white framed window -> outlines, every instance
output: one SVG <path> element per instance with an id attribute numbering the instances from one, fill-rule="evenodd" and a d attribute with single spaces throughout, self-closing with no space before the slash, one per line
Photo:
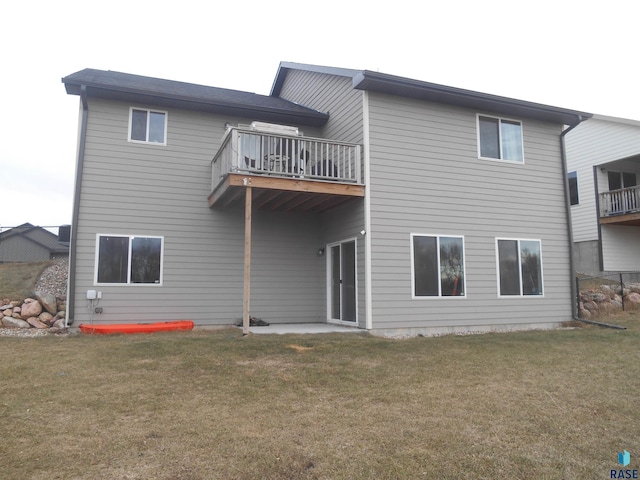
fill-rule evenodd
<path id="1" fill-rule="evenodd" d="M 637 186 L 636 175 L 634 172 L 629 172 L 607 171 L 608 177 L 609 191 L 612 191 Z"/>
<path id="2" fill-rule="evenodd" d="M 454 236 L 419 234 L 411 234 L 412 294 L 412 298 L 433 297 L 466 297 L 466 290 L 464 244 L 464 237 Z"/>
<path id="3" fill-rule="evenodd" d="M 543 275 L 541 241 L 536 239 L 506 239 L 496 238 L 498 285 L 499 296 L 543 296 L 544 291 L 543 284 Z"/>
<path id="4" fill-rule="evenodd" d="M 500 160 L 520 163 L 524 163 L 523 138 L 522 122 L 516 120 L 487 116 L 477 114 L 477 121 L 478 143 L 478 156 L 482 159 Z"/>
<path id="5" fill-rule="evenodd" d="M 110 284 L 116 285 L 129 284 L 162 285 L 164 237 L 152 236 L 134 236 L 126 235 L 98 234 L 96 240 L 95 276 L 94 281 L 95 285 Z"/>
<path id="6" fill-rule="evenodd" d="M 129 132 L 129 141 L 134 142 L 157 144 L 162 145 L 166 145 L 167 118 L 167 112 L 154 110 L 130 107 Z"/>
<path id="7" fill-rule="evenodd" d="M 570 200 L 570 205 L 579 205 L 579 198 L 578 179 L 576 170 L 568 173 L 568 180 Z"/>

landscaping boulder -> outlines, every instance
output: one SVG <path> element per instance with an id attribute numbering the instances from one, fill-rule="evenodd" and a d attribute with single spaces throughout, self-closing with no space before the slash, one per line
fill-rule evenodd
<path id="1" fill-rule="evenodd" d="M 22 318 L 36 317 L 42 313 L 42 306 L 40 302 L 36 300 L 30 299 L 25 299 L 25 303 L 22 305 L 20 314 Z M 29 302 L 26 300 L 32 300 Z"/>
<path id="2" fill-rule="evenodd" d="M 584 302 L 584 308 L 589 311 L 592 312 L 597 312 L 598 310 L 598 306 L 595 302 L 591 301 L 588 301 Z"/>
<path id="3" fill-rule="evenodd" d="M 53 294 L 43 293 L 38 292 L 36 295 L 37 299 L 48 313 L 55 315 L 57 312 L 57 299 Z"/>
<path id="4" fill-rule="evenodd" d="M 633 304 L 640 304 L 640 293 L 634 293 L 629 293 L 626 298 L 627 301 Z"/>
<path id="5" fill-rule="evenodd" d="M 11 317 L 3 317 L 1 321 L 3 327 L 10 328 L 30 328 L 30 324 L 23 320 Z"/>
<path id="6" fill-rule="evenodd" d="M 42 322 L 36 317 L 30 317 L 26 320 L 29 325 L 30 325 L 35 328 L 40 329 L 44 329 L 48 328 L 48 325 L 47 325 Z"/>
<path id="7" fill-rule="evenodd" d="M 48 324 L 50 325 L 55 320 L 52 320 L 55 316 L 48 312 L 43 312 L 38 316 L 38 320 L 43 323 Z"/>

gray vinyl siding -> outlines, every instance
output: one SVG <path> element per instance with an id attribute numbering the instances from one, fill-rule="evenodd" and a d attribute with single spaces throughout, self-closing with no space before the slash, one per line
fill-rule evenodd
<path id="1" fill-rule="evenodd" d="M 560 148 L 561 126 L 523 119 L 525 164 L 477 159 L 476 113 L 492 114 L 374 93 L 369 93 L 371 179 L 368 188 L 371 199 L 372 297 L 373 329 L 440 327 L 462 327 L 467 328 L 567 321 L 571 314 L 569 251 Z M 467 298 L 443 298 L 411 299 L 410 233 L 464 236 Z M 543 298 L 498 298 L 495 238 L 541 239 L 545 290 Z"/>
<path id="2" fill-rule="evenodd" d="M 325 249 L 325 255 L 329 254 L 325 247 L 330 244 L 355 239 L 356 243 L 356 262 L 357 304 L 358 326 L 366 329 L 365 275 L 365 245 L 364 238 L 360 232 L 365 229 L 364 214 L 364 201 L 361 199 L 357 199 L 337 208 L 325 212 L 322 217 L 322 228 L 323 242 Z"/>
<path id="3" fill-rule="evenodd" d="M 226 117 L 180 110 L 168 110 L 167 146 L 159 146 L 127 142 L 129 104 L 90 99 L 88 128 L 83 179 L 81 189 L 77 245 L 75 324 L 89 321 L 85 291 L 91 288 L 102 292 L 101 306 L 104 313 L 93 319 L 100 322 L 132 322 L 158 320 L 190 319 L 201 325 L 231 323 L 242 316 L 244 239 L 244 208 L 209 209 L 207 199 L 211 185 L 211 160 L 219 146 L 225 123 L 250 123 L 252 119 Z M 273 323 L 284 322 L 319 321 L 325 316 L 325 280 L 323 259 L 318 257 L 317 250 L 321 237 L 319 215 L 302 215 L 279 212 L 253 211 L 252 288 L 251 314 Z M 108 234 L 162 236 L 164 240 L 163 285 L 94 285 L 96 234 Z"/>
<path id="4" fill-rule="evenodd" d="M 306 71 L 292 70 L 288 72 L 286 80 L 281 91 L 280 97 L 319 111 L 329 114 L 329 120 L 322 130 L 321 135 L 324 138 L 353 143 L 363 144 L 362 92 L 353 89 L 351 77 L 344 77 Z"/>
<path id="5" fill-rule="evenodd" d="M 363 93 L 353 89 L 351 78 L 307 71 L 290 70 L 281 91 L 280 97 L 329 114 L 329 120 L 320 132 L 323 138 L 363 145 Z M 366 328 L 365 275 L 365 238 L 359 233 L 365 228 L 364 203 L 360 198 L 324 213 L 322 217 L 322 236 L 324 245 L 349 239 L 356 238 L 358 305 L 358 325 L 362 328 Z M 324 288 L 326 303 L 326 284 Z M 365 174 L 361 172 L 361 179 Z M 327 314 L 325 307 L 325 319 Z"/>

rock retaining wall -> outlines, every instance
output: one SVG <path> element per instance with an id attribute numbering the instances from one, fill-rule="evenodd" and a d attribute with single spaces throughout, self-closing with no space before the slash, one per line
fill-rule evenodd
<path id="1" fill-rule="evenodd" d="M 589 319 L 612 313 L 622 310 L 624 300 L 625 309 L 637 308 L 640 304 L 640 283 L 633 283 L 631 284 L 625 284 L 623 289 L 618 285 L 602 285 L 596 289 L 580 292 L 579 311 L 580 318 Z"/>
<path id="2" fill-rule="evenodd" d="M 37 293 L 35 298 L 29 298 L 17 300 L 5 299 L 0 300 L 0 326 L 3 328 L 27 328 L 63 330 L 65 328 L 64 321 L 66 314 L 66 299 L 62 297 L 56 297 L 55 295 L 46 293 Z"/>

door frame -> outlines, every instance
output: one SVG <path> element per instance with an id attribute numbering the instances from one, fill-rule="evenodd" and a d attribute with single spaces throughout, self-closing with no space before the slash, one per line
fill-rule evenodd
<path id="1" fill-rule="evenodd" d="M 326 244 L 325 248 L 326 256 L 326 313 L 327 323 L 355 326 L 359 326 L 358 285 L 358 263 L 357 259 L 358 253 L 358 246 L 357 237 L 351 237 L 339 241 Z M 332 313 L 332 263 L 333 257 L 332 248 L 340 245 L 341 258 L 342 260 L 342 245 L 348 243 L 354 243 L 354 293 L 355 315 L 355 321 L 351 321 L 333 318 Z M 341 294 L 340 309 L 342 313 L 343 297 L 343 289 L 341 286 Z M 340 262 L 341 272 L 340 276 L 342 279 L 342 261 Z"/>

